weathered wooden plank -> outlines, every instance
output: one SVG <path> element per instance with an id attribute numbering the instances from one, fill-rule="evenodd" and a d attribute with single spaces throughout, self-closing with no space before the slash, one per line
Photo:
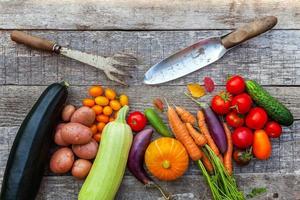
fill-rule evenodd
<path id="1" fill-rule="evenodd" d="M 22 121 L 42 92 L 45 88 L 45 86 L 0 86 L 0 126 L 16 126 L 20 125 Z M 125 93 L 130 97 L 131 107 L 132 110 L 143 110 L 147 107 L 152 106 L 153 99 L 159 97 L 164 97 L 176 104 L 184 106 L 190 110 L 196 112 L 198 106 L 182 94 L 187 90 L 185 86 L 162 86 L 158 87 L 148 86 L 133 86 L 131 87 L 113 87 L 120 93 Z M 299 87 L 274 87 L 266 86 L 265 88 L 273 95 L 285 104 L 291 111 L 296 119 L 300 119 L 300 92 Z M 69 89 L 69 102 L 79 106 L 82 99 L 87 97 L 87 90 L 89 86 L 71 86 Z M 202 100 L 207 102 L 211 99 L 212 95 L 223 89 L 223 86 L 218 86 L 213 93 L 205 96 Z"/>
<path id="2" fill-rule="evenodd" d="M 180 79 L 164 84 L 165 85 L 180 85 L 192 82 L 201 82 L 205 76 L 212 76 L 217 84 L 223 84 L 228 74 L 241 74 L 249 78 L 258 80 L 261 84 L 268 85 L 300 85 L 300 62 L 300 46 L 298 42 L 300 39 L 300 31 L 290 30 L 284 31 L 273 31 L 240 46 L 227 53 L 222 59 L 207 67 Z M 208 37 L 214 35 L 220 35 L 229 31 L 152 31 L 148 32 L 100 31 L 33 31 L 29 32 L 52 40 L 58 41 L 61 44 L 76 49 L 105 56 L 110 56 L 116 53 L 121 52 L 129 53 L 137 57 L 139 61 L 137 68 L 130 69 L 124 68 L 125 71 L 132 75 L 132 78 L 126 77 L 125 80 L 131 85 L 142 85 L 143 76 L 147 69 L 152 65 L 182 48 L 197 41 L 198 39 Z M 58 80 L 65 80 L 74 85 L 89 85 L 99 83 L 106 85 L 114 85 L 116 84 L 108 80 L 102 72 L 91 67 L 67 58 L 29 49 L 23 46 L 12 42 L 9 37 L 9 32 L 5 31 L 0 31 L 0 35 L 2 39 L 0 46 L 0 84 L 41 85 L 46 85 Z"/>
<path id="3" fill-rule="evenodd" d="M 237 175 L 236 177 L 241 190 L 248 194 L 251 189 L 255 187 L 265 187 L 268 192 L 254 199 L 259 200 L 270 200 L 274 199 L 287 200 L 295 200 L 299 199 L 300 191 L 298 187 L 300 175 L 298 174 L 278 174 L 247 174 Z M 48 200 L 57 199 L 72 200 L 76 199 L 82 185 L 82 181 L 79 181 L 71 177 L 59 176 L 57 177 L 44 177 L 40 189 L 37 199 L 40 200 Z M 185 176 L 174 182 L 159 182 L 165 188 L 179 200 L 200 200 L 198 199 L 206 200 L 211 199 L 210 192 L 202 177 L 199 175 Z M 135 199 L 136 200 L 162 200 L 161 196 L 157 190 L 152 188 L 146 188 L 132 176 L 125 176 L 117 195 L 116 199 L 121 200 Z"/>
<path id="4" fill-rule="evenodd" d="M 298 21 L 300 20 L 300 5 L 299 1 L 291 0 L 281 0 L 271 1 L 267 0 L 259 1 L 246 1 L 236 0 L 224 1 L 204 0 L 200 1 L 194 0 L 187 1 L 181 0 L 176 0 L 171 3 L 158 0 L 151 1 L 143 0 L 138 1 L 132 0 L 116 0 L 112 1 L 106 0 L 99 1 L 93 0 L 81 2 L 74 0 L 65 1 L 53 0 L 43 1 L 42 5 L 38 0 L 21 1 L 21 0 L 13 1 L 0 1 L 0 16 L 1 20 L 0 25 L 0 29 L 69 29 L 90 30 L 95 29 L 99 30 L 116 29 L 223 29 L 234 28 L 239 25 L 243 24 L 253 18 L 268 15 L 274 15 L 279 18 L 279 22 L 276 28 L 287 29 L 300 28 Z"/>

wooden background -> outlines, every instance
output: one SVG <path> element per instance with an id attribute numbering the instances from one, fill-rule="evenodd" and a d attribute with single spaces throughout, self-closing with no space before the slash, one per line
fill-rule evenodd
<path id="1" fill-rule="evenodd" d="M 216 90 L 223 88 L 224 80 L 228 74 L 240 74 L 250 79 L 254 79 L 265 86 L 268 91 L 286 104 L 291 110 L 295 118 L 294 125 L 284 128 L 284 133 L 280 139 L 274 139 L 272 157 L 267 161 L 254 161 L 245 168 L 235 167 L 235 174 L 242 189 L 247 192 L 254 187 L 267 187 L 268 192 L 258 199 L 282 199 L 293 200 L 300 199 L 300 42 L 300 2 L 295 0 L 248 0 L 205 0 L 199 1 L 195 0 L 153 1 L 142 0 L 112 1 L 40 0 L 0 0 L 0 144 L 0 181 L 2 179 L 6 163 L 13 140 L 20 124 L 43 90 L 50 84 L 57 81 L 65 80 L 71 84 L 69 102 L 79 105 L 81 99 L 86 96 L 88 85 L 97 84 L 114 87 L 120 92 L 126 92 L 130 97 L 132 110 L 141 110 L 152 105 L 152 99 L 159 96 L 167 97 L 176 104 L 185 106 L 190 110 L 196 110 L 196 106 L 182 95 L 188 82 L 202 82 L 204 76 L 211 76 L 219 86 Z M 278 17 L 278 25 L 271 31 L 242 45 L 226 54 L 223 58 L 210 66 L 185 77 L 159 86 L 146 86 L 142 84 L 143 75 L 150 66 L 178 50 L 203 38 L 224 34 L 256 17 L 261 17 L 266 15 L 274 15 Z M 134 77 L 125 79 L 130 84 L 129 88 L 118 86 L 106 79 L 102 72 L 67 58 L 29 49 L 11 41 L 9 37 L 10 30 L 18 29 L 56 41 L 60 44 L 90 53 L 106 56 L 110 56 L 118 52 L 130 53 L 138 57 L 139 63 L 137 69 L 125 69 Z M 180 199 L 210 199 L 208 190 L 196 166 L 192 162 L 189 171 L 178 181 L 161 184 Z M 55 176 L 47 170 L 37 199 L 65 199 L 76 199 L 82 181 L 78 181 L 68 175 Z M 161 196 L 156 190 L 145 188 L 127 171 L 124 180 L 116 199 L 157 199 Z"/>

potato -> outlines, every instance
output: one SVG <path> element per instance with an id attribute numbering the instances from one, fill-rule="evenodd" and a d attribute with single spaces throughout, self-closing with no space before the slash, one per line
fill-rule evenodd
<path id="1" fill-rule="evenodd" d="M 91 139 L 93 134 L 90 128 L 78 123 L 68 122 L 70 123 L 65 124 L 61 130 L 61 134 L 62 138 L 66 143 L 73 144 L 87 144 Z"/>
<path id="2" fill-rule="evenodd" d="M 69 122 L 71 118 L 71 117 L 75 111 L 76 110 L 75 106 L 74 106 L 70 104 L 68 105 L 67 105 L 63 108 L 62 115 L 62 120 L 66 122 Z"/>
<path id="3" fill-rule="evenodd" d="M 58 149 L 52 156 L 50 162 L 50 170 L 55 173 L 60 174 L 68 172 L 71 169 L 74 162 L 74 155 L 71 149 L 67 147 L 65 147 Z"/>
<path id="4" fill-rule="evenodd" d="M 93 138 L 89 143 L 82 145 L 72 145 L 72 149 L 76 156 L 83 159 L 91 159 L 95 158 L 98 150 L 98 144 Z"/>
<path id="5" fill-rule="evenodd" d="M 94 123 L 95 119 L 95 113 L 91 108 L 84 106 L 76 110 L 73 114 L 71 118 L 71 122 L 81 123 L 82 124 L 89 127 Z"/>
<path id="6" fill-rule="evenodd" d="M 54 140 L 55 144 L 62 146 L 67 146 L 70 144 L 66 142 L 62 139 L 61 132 L 62 127 L 66 124 L 65 123 L 61 123 L 57 125 L 54 137 Z"/>
<path id="7" fill-rule="evenodd" d="M 81 179 L 85 178 L 88 174 L 91 168 L 92 164 L 90 161 L 82 159 L 79 159 L 75 161 L 71 172 L 73 176 L 79 179 Z"/>

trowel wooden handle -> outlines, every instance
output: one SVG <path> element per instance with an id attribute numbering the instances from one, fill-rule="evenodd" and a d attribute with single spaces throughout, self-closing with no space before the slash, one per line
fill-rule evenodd
<path id="1" fill-rule="evenodd" d="M 222 37 L 222 43 L 227 49 L 235 46 L 247 40 L 257 36 L 269 30 L 274 27 L 277 23 L 277 18 L 273 16 L 268 16 L 256 20 L 239 28 L 225 36 Z"/>
<path id="2" fill-rule="evenodd" d="M 16 42 L 19 43 L 23 44 L 29 47 L 40 50 L 49 51 L 58 53 L 60 48 L 61 47 L 54 42 L 41 38 L 34 36 L 32 36 L 20 31 L 13 31 L 11 34 L 11 39 Z"/>

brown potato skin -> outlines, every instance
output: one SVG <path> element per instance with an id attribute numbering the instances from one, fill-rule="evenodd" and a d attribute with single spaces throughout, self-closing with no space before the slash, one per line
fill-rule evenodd
<path id="1" fill-rule="evenodd" d="M 75 161 L 71 172 L 73 176 L 79 179 L 84 179 L 88 174 L 92 166 L 92 163 L 90 161 L 83 159 L 79 159 Z"/>
<path id="2" fill-rule="evenodd" d="M 89 143 L 82 145 L 72 145 L 72 149 L 75 155 L 80 158 L 85 159 L 91 159 L 95 158 L 98 150 L 98 144 L 93 138 Z"/>
<path id="3" fill-rule="evenodd" d="M 62 114 L 62 120 L 65 122 L 69 122 L 71 118 L 71 117 L 75 111 L 76 110 L 75 106 L 74 106 L 70 104 L 66 105 L 63 109 Z"/>
<path id="4" fill-rule="evenodd" d="M 71 122 L 66 124 L 65 124 L 61 130 L 61 134 L 62 138 L 66 143 L 73 144 L 86 144 L 91 140 L 92 136 L 92 132 L 89 127 L 87 127 L 79 123 L 75 123 Z"/>
<path id="5" fill-rule="evenodd" d="M 70 144 L 66 142 L 62 139 L 61 132 L 62 127 L 67 123 L 61 123 L 57 125 L 56 130 L 54 136 L 54 140 L 55 144 L 62 146 L 67 146 Z"/>
<path id="6" fill-rule="evenodd" d="M 81 107 L 74 112 L 71 118 L 71 122 L 81 123 L 82 124 L 89 127 L 94 123 L 95 119 L 95 113 L 91 108 L 84 106 L 82 107 Z"/>
<path id="7" fill-rule="evenodd" d="M 50 169 L 53 173 L 60 174 L 68 172 L 72 167 L 74 162 L 74 155 L 71 149 L 67 147 L 63 147 L 63 148 L 58 149 L 52 156 L 50 160 Z"/>

